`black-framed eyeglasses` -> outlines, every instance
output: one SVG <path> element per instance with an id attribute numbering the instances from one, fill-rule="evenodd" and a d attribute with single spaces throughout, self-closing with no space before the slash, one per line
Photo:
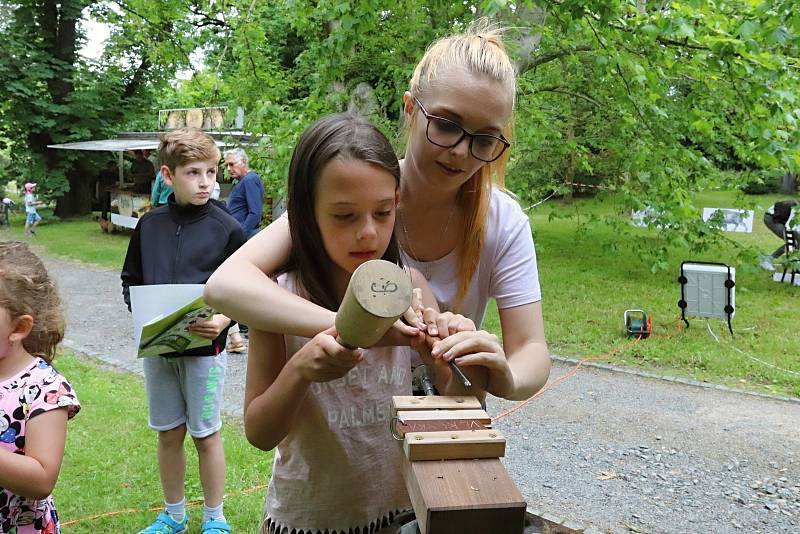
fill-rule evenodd
<path id="1" fill-rule="evenodd" d="M 487 134 L 478 134 L 469 132 L 457 123 L 449 119 L 429 114 L 418 98 L 413 97 L 428 122 L 426 129 L 426 137 L 432 144 L 444 148 L 451 148 L 457 146 L 466 136 L 470 136 L 469 150 L 471 155 L 482 162 L 492 162 L 498 159 L 510 146 L 510 142 L 503 137 Z"/>

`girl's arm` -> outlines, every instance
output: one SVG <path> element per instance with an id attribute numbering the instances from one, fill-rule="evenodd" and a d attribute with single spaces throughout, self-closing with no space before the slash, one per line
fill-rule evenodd
<path id="1" fill-rule="evenodd" d="M 68 412 L 66 408 L 51 410 L 31 418 L 27 424 L 25 440 L 25 455 L 16 454 L 0 448 L 0 485 L 15 494 L 30 499 L 43 499 L 51 494 L 56 483 L 62 462 L 65 447 Z"/>
<path id="2" fill-rule="evenodd" d="M 512 400 L 525 400 L 541 389 L 548 380 L 550 369 L 550 359 L 545 339 L 541 306 L 541 301 L 528 304 L 499 310 L 499 314 L 503 336 L 502 346 L 496 336 L 485 331 L 471 332 L 458 332 L 434 344 L 432 351 L 433 356 L 441 356 L 446 360 L 455 359 L 460 366 L 485 366 L 489 373 L 486 391 L 496 396 Z"/>
<path id="3" fill-rule="evenodd" d="M 312 382 L 325 382 L 342 377 L 363 358 L 360 350 L 348 350 L 335 342 L 335 329 L 331 328 L 318 334 L 287 361 L 283 336 L 251 329 L 246 380 L 244 415 L 245 433 L 251 444 L 265 451 L 271 450 L 286 437 L 292 428 L 304 399 Z"/>
<path id="4" fill-rule="evenodd" d="M 291 248 L 288 218 L 281 217 L 257 234 L 234 253 L 215 271 L 206 283 L 204 294 L 205 302 L 219 312 L 252 328 L 263 331 L 300 336 L 309 338 L 334 325 L 335 313 L 281 288 L 268 276 L 275 273 L 288 259 Z M 409 344 L 408 338 L 417 334 L 416 328 L 399 325 L 392 331 L 395 335 L 381 344 Z"/>
<path id="5" fill-rule="evenodd" d="M 541 301 L 526 305 L 499 310 L 499 314 L 503 336 L 503 348 L 510 371 L 510 379 L 505 378 L 504 373 L 491 373 L 488 391 L 497 396 L 513 400 L 524 400 L 532 396 L 542 388 L 548 380 L 551 367 L 549 351 L 545 340 Z"/>
<path id="6" fill-rule="evenodd" d="M 269 277 L 288 259 L 291 247 L 288 219 L 282 216 L 257 234 L 231 256 L 215 271 L 206 284 L 204 295 L 205 302 L 221 313 L 254 329 L 269 332 L 277 332 L 306 337 L 311 337 L 334 324 L 335 313 L 325 309 L 281 288 Z"/>
<path id="7" fill-rule="evenodd" d="M 489 374 L 486 390 L 496 396 L 514 400 L 527 399 L 541 389 L 549 377 L 550 363 L 544 332 L 541 301 L 535 299 L 538 292 L 538 271 L 534 245 L 529 219 L 517 205 L 498 206 L 505 210 L 511 210 L 508 215 L 513 224 L 502 232 L 495 257 L 492 263 L 492 279 L 490 294 L 505 295 L 508 302 L 519 301 L 527 304 L 500 306 L 499 314 L 503 338 L 502 345 L 496 336 L 485 331 L 473 332 L 456 332 L 432 347 L 433 357 L 442 356 L 449 361 L 455 357 L 460 366 L 484 366 Z"/>
<path id="8" fill-rule="evenodd" d="M 283 336 L 257 330 L 250 328 L 249 343 L 244 402 L 244 424 L 246 437 L 251 444 L 260 449 L 267 451 L 275 447 L 289 432 L 310 384 L 290 368 L 285 371 L 285 348 Z"/>

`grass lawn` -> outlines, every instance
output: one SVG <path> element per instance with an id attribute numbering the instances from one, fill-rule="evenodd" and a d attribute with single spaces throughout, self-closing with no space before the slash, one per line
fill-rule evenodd
<path id="1" fill-rule="evenodd" d="M 677 249 L 670 249 L 668 270 L 656 273 L 608 226 L 600 223 L 588 225 L 577 232 L 575 219 L 551 219 L 550 212 L 576 212 L 584 222 L 589 214 L 608 215 L 622 210 L 616 198 L 579 199 L 570 204 L 552 200 L 534 210 L 531 216 L 537 248 L 547 338 L 552 353 L 638 367 L 771 393 L 800 396 L 800 336 L 796 335 L 799 288 L 772 282 L 770 273 L 751 266 L 738 265 L 734 248 L 730 243 L 700 255 Z M 732 322 L 736 337 L 732 339 L 724 322 L 717 320 L 708 321 L 720 342 L 709 334 L 704 318 L 690 318 L 690 329 L 678 324 L 680 289 L 676 280 L 683 260 L 724 262 L 736 268 L 736 314 Z M 49 254 L 120 269 L 130 233 L 102 234 L 92 217 L 40 225 L 36 240 Z M 778 199 L 779 195 L 743 196 L 734 192 L 718 191 L 698 194 L 699 205 L 710 207 L 740 207 L 748 202 L 756 211 L 753 234 L 726 233 L 734 241 L 755 246 L 767 254 L 781 243 L 762 223 L 764 210 Z M 631 346 L 623 331 L 623 311 L 632 308 L 643 308 L 653 320 L 654 335 Z M 490 309 L 483 327 L 499 334 L 499 323 L 495 309 Z M 21 238 L 24 219 L 18 214 L 12 217 L 11 235 Z M 658 240 L 658 230 L 638 229 L 639 239 Z M 785 370 L 778 369 L 752 359 L 749 355 Z M 607 353 L 623 348 L 612 357 Z"/>
<path id="2" fill-rule="evenodd" d="M 94 215 L 81 217 L 60 221 L 52 216 L 52 209 L 45 208 L 37 210 L 43 219 L 36 228 L 36 237 L 30 240 L 35 244 L 44 248 L 49 255 L 98 265 L 106 268 L 119 269 L 123 263 L 131 231 L 125 230 L 112 234 L 102 233 Z M 11 227 L 0 227 L 0 239 L 14 239 L 25 240 L 24 233 L 25 218 L 24 207 L 17 206 L 17 211 L 10 216 Z"/>
<path id="3" fill-rule="evenodd" d="M 800 288 L 771 282 L 771 272 L 736 264 L 736 252 L 731 244 L 700 255 L 677 249 L 670 250 L 668 270 L 654 274 L 608 226 L 597 223 L 576 233 L 574 220 L 548 220 L 550 210 L 576 210 L 585 215 L 592 212 L 602 214 L 615 212 L 621 207 L 612 199 L 577 200 L 573 204 L 547 203 L 536 210 L 531 217 L 534 228 L 542 287 L 546 333 L 552 353 L 580 358 L 595 357 L 600 361 L 636 366 L 760 391 L 800 396 L 800 336 L 798 330 Z M 704 318 L 689 318 L 690 328 L 684 330 L 679 318 L 680 287 L 677 281 L 681 261 L 722 262 L 736 268 L 736 312 L 732 322 L 735 338 L 731 338 L 724 321 L 713 319 L 708 321 L 720 342 L 709 335 Z M 762 223 L 764 210 L 782 197 L 767 195 L 744 198 L 757 204 L 752 234 L 726 233 L 734 241 L 758 246 L 764 253 L 773 252 L 781 242 Z M 631 308 L 642 308 L 653 318 L 654 336 L 626 348 L 611 358 L 604 355 L 623 346 L 630 340 L 623 334 L 623 312 Z M 710 207 L 739 207 L 740 196 L 733 192 L 715 192 L 700 195 L 699 205 Z M 657 230 L 641 229 L 641 239 L 658 240 Z M 751 359 L 748 354 L 791 372 L 782 371 Z M 613 252 L 603 247 L 608 241 L 617 245 Z M 494 317 L 487 326 L 497 329 Z"/>
<path id="4" fill-rule="evenodd" d="M 55 366 L 73 383 L 82 405 L 82 410 L 68 425 L 68 439 L 64 462 L 55 492 L 56 504 L 65 534 L 85 534 L 103 532 L 137 532 L 153 521 L 157 510 L 164 508 L 156 458 L 156 433 L 148 428 L 146 403 L 142 378 L 105 369 L 95 361 L 62 354 L 55 359 Z M 272 453 L 264 453 L 248 444 L 238 423 L 234 421 L 225 421 L 222 432 L 227 462 L 225 513 L 235 532 L 257 532 L 271 467 Z M 200 503 L 189 505 L 190 533 L 198 533 L 202 512 L 202 493 L 198 477 L 197 458 L 193 444 L 187 435 L 187 468 L 186 501 Z"/>

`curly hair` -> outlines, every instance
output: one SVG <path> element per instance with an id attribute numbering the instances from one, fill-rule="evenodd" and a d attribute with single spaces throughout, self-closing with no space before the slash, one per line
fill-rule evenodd
<path id="1" fill-rule="evenodd" d="M 61 300 L 55 283 L 49 275 L 40 258 L 30 250 L 27 244 L 17 241 L 2 241 L 0 245 L 0 306 L 7 311 L 12 320 L 23 315 L 29 315 L 34 318 L 32 330 L 23 341 L 24 350 L 32 354 L 41 356 L 50 363 L 55 355 L 56 346 L 64 338 L 65 324 Z"/>

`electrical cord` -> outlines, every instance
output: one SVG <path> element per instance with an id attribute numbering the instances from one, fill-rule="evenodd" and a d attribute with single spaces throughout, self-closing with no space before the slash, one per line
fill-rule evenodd
<path id="1" fill-rule="evenodd" d="M 137 509 L 133 508 L 106 512 L 94 515 L 61 522 L 61 527 L 69 526 L 83 522 L 90 521 L 94 521 L 103 518 L 135 513 L 154 512 L 163 510 L 163 505 L 158 505 L 145 509 Z M 237 492 L 225 494 L 225 497 L 231 497 L 244 495 L 268 488 L 268 484 L 261 484 L 259 485 L 244 489 Z M 198 506 L 204 503 L 204 499 L 196 499 L 186 502 L 186 508 Z"/>
<path id="2" fill-rule="evenodd" d="M 737 352 L 761 364 L 791 375 L 800 377 L 800 373 L 789 369 L 784 368 L 764 360 L 756 356 L 747 353 L 738 348 L 732 340 L 729 346 Z M 714 338 L 717 343 L 721 343 L 719 339 L 712 329 L 707 318 L 706 320 L 706 324 L 710 335 Z"/>
<path id="3" fill-rule="evenodd" d="M 526 400 L 522 401 L 492 418 L 492 424 L 512 414 L 543 394 L 554 386 L 559 384 L 574 376 L 584 363 L 591 361 L 606 359 L 635 345 L 642 339 L 641 334 L 632 340 L 616 349 L 607 352 L 603 354 L 582 359 L 569 371 L 564 375 L 548 383 L 532 396 Z M 678 317 L 674 322 L 676 329 L 671 334 L 665 335 L 651 334 L 651 337 L 658 338 L 668 339 L 674 336 L 681 331 L 680 326 L 680 320 Z"/>
<path id="4" fill-rule="evenodd" d="M 564 375 L 546 384 L 537 392 L 531 397 L 500 413 L 492 418 L 492 424 L 514 413 L 543 394 L 554 386 L 563 382 L 575 375 L 584 363 L 595 360 L 601 359 L 605 359 L 616 354 L 637 343 L 641 340 L 641 336 L 637 336 L 635 339 L 616 349 L 600 355 L 582 359 L 569 371 Z"/>

